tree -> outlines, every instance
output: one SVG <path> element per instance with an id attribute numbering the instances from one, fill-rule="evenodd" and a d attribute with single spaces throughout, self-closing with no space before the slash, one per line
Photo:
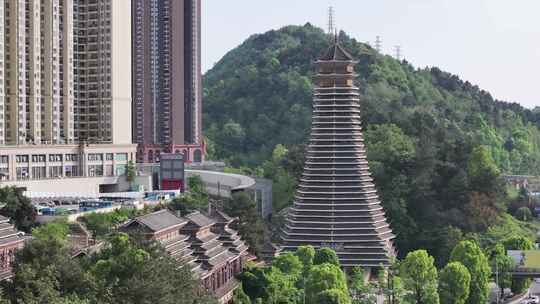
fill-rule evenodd
<path id="1" fill-rule="evenodd" d="M 234 290 L 233 295 L 233 303 L 236 304 L 251 304 L 251 300 L 250 299 L 246 294 L 243 289 L 243 286 L 241 285 Z"/>
<path id="2" fill-rule="evenodd" d="M 99 287 L 98 303 L 116 303 L 120 304 L 137 303 L 144 304 L 157 303 L 172 304 L 180 303 L 184 304 L 207 303 L 215 303 L 215 301 L 209 298 L 192 275 L 188 266 L 170 257 L 161 247 L 151 243 L 137 243 L 126 234 L 118 233 L 110 238 L 110 247 L 103 250 L 95 257 L 95 262 L 89 269 L 96 279 Z"/>
<path id="3" fill-rule="evenodd" d="M 350 304 L 351 300 L 348 294 L 342 290 L 338 289 L 329 289 L 316 294 L 314 303 L 321 304 Z"/>
<path id="4" fill-rule="evenodd" d="M 328 294 L 329 290 L 336 290 L 348 296 L 344 298 L 338 297 L 342 302 L 337 303 L 350 303 L 350 299 L 348 295 L 348 289 L 345 275 L 339 267 L 333 264 L 327 263 L 322 264 L 315 264 L 311 270 L 306 281 L 305 291 L 306 299 L 306 303 L 318 303 L 318 299 L 325 298 L 323 299 L 333 298 L 336 292 L 336 291 L 329 292 L 333 295 Z"/>
<path id="5" fill-rule="evenodd" d="M 303 266 L 302 271 L 302 277 L 305 279 L 311 266 L 313 266 L 313 260 L 315 257 L 315 247 L 314 249 L 312 245 L 307 245 L 305 246 L 301 246 L 297 248 L 295 253 L 294 253 L 302 263 Z M 302 285 L 303 285 L 304 280 L 302 280 Z M 304 286 L 300 287 L 304 288 Z"/>
<path id="6" fill-rule="evenodd" d="M 197 195 L 198 196 L 207 196 L 206 188 L 202 179 L 199 175 L 195 175 L 188 177 L 187 182 L 189 191 Z"/>
<path id="7" fill-rule="evenodd" d="M 297 279 L 302 275 L 303 265 L 299 258 L 294 254 L 290 252 L 286 252 L 281 254 L 275 258 L 274 258 L 272 262 L 272 266 L 276 267 L 282 272 L 292 276 Z"/>
<path id="8" fill-rule="evenodd" d="M 469 157 L 468 166 L 468 172 L 470 183 L 474 189 L 483 192 L 492 192 L 496 186 L 500 175 L 500 171 L 486 146 L 479 146 L 474 149 Z"/>
<path id="9" fill-rule="evenodd" d="M 198 196 L 192 193 L 184 193 L 183 195 L 174 198 L 167 206 L 170 210 L 175 211 L 180 211 L 180 213 L 184 215 L 198 210 L 203 210 L 207 209 L 208 205 L 208 201 L 206 201 Z"/>
<path id="10" fill-rule="evenodd" d="M 302 263 L 304 267 L 303 269 L 303 273 L 306 274 L 313 264 L 313 262 L 315 254 L 315 250 L 313 246 L 309 245 L 304 245 L 306 246 L 301 246 L 297 248 L 295 254 L 299 259 Z"/>
<path id="11" fill-rule="evenodd" d="M 69 228 L 66 222 L 58 221 L 56 222 L 52 222 L 32 229 L 32 234 L 33 238 L 43 241 L 50 241 L 61 244 L 66 242 L 67 237 L 69 230 Z"/>
<path id="12" fill-rule="evenodd" d="M 469 292 L 471 277 L 466 267 L 458 262 L 454 262 L 447 264 L 440 274 L 439 283 L 439 292 L 441 304 L 464 304 L 469 296 Z"/>
<path id="13" fill-rule="evenodd" d="M 285 272 L 285 273 L 275 267 L 264 267 L 248 266 L 238 277 L 242 284 L 246 293 L 253 302 L 260 298 L 262 303 L 299 303 L 301 296 L 301 292 L 295 286 L 295 280 L 297 279 Z"/>
<path id="14" fill-rule="evenodd" d="M 353 299 L 353 304 L 375 304 L 377 299 L 376 298 L 377 291 L 376 290 L 376 286 L 372 283 L 366 282 L 366 278 L 363 269 L 360 267 L 356 266 L 353 267 L 348 275 L 348 285 L 350 293 Z"/>
<path id="15" fill-rule="evenodd" d="M 238 231 L 246 241 L 255 254 L 259 253 L 261 251 L 266 239 L 265 225 L 258 213 L 256 204 L 248 194 L 244 192 L 237 193 L 234 193 L 230 199 L 224 204 L 224 209 L 225 213 L 231 216 L 239 218 L 238 223 Z"/>
<path id="16" fill-rule="evenodd" d="M 532 218 L 532 213 L 528 207 L 521 207 L 516 211 L 515 216 L 516 218 L 523 221 L 530 221 Z"/>
<path id="17" fill-rule="evenodd" d="M 408 297 L 412 302 L 420 304 L 439 304 L 439 297 L 437 293 L 437 271 L 434 265 L 434 259 L 424 250 L 418 250 L 413 252 L 408 253 L 407 256 L 400 266 L 400 272 L 403 283 L 406 290 L 410 291 Z"/>
<path id="18" fill-rule="evenodd" d="M 85 223 L 88 230 L 92 232 L 93 236 L 98 237 L 102 237 L 110 233 L 113 227 L 113 224 L 108 214 L 98 213 L 91 213 L 86 215 L 81 219 Z"/>
<path id="19" fill-rule="evenodd" d="M 0 203 L 5 203 L 4 207 L 0 210 L 0 214 L 9 218 L 14 222 L 16 228 L 25 232 L 30 232 L 31 228 L 35 226 L 35 221 L 37 213 L 34 207 L 29 199 L 23 195 L 22 190 L 14 187 L 2 187 L 0 190 Z"/>
<path id="20" fill-rule="evenodd" d="M 515 235 L 509 237 L 504 240 L 503 241 L 503 245 L 506 250 L 532 250 L 535 248 L 534 244 L 531 239 L 530 239 L 523 236 Z"/>
<path id="21" fill-rule="evenodd" d="M 13 299 L 17 299 L 24 303 L 54 303 L 61 298 L 77 294 L 87 299 L 93 299 L 96 292 L 94 279 L 86 273 L 77 260 L 72 258 L 71 253 L 66 240 L 67 230 L 63 223 L 51 223 L 34 229 L 33 233 L 35 237 L 26 244 L 21 250 L 17 251 L 13 270 L 14 274 L 13 281 L 9 288 L 9 294 Z"/>
<path id="22" fill-rule="evenodd" d="M 324 247 L 317 250 L 314 257 L 313 262 L 314 265 L 320 265 L 326 263 L 332 264 L 339 267 L 340 265 L 339 259 L 337 255 L 334 250 L 331 249 L 326 247 Z"/>
<path id="23" fill-rule="evenodd" d="M 135 181 L 136 175 L 136 169 L 134 164 L 132 160 L 129 160 L 126 166 L 126 179 L 129 184 L 130 190 L 132 190 L 133 186 L 133 182 Z"/>
<path id="24" fill-rule="evenodd" d="M 486 257 L 478 245 L 471 241 L 462 241 L 452 250 L 450 261 L 453 262 L 459 262 L 467 268 L 471 277 L 470 292 L 466 302 L 468 304 L 486 303 L 489 289 L 488 285 L 491 271 Z"/>
<path id="25" fill-rule="evenodd" d="M 504 295 L 504 288 L 512 288 L 512 275 L 511 273 L 514 267 L 514 262 L 512 258 L 508 256 L 505 248 L 502 243 L 498 243 L 491 251 L 490 256 L 490 260 L 491 268 L 496 271 L 496 276 L 497 282 L 499 289 L 501 299 Z"/>

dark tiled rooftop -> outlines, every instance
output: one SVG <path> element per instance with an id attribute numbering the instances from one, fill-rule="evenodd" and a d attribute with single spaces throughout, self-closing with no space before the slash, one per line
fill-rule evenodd
<path id="1" fill-rule="evenodd" d="M 343 61 L 352 61 L 353 57 L 336 41 L 332 46 L 328 48 L 328 49 L 319 60 L 324 61 L 330 61 L 334 60 Z"/>
<path id="2" fill-rule="evenodd" d="M 135 220 L 141 224 L 146 226 L 150 229 L 155 232 L 159 231 L 175 226 L 179 226 L 188 222 L 185 219 L 177 217 L 169 211 L 165 209 L 136 218 Z"/>
<path id="3" fill-rule="evenodd" d="M 188 214 L 186 217 L 190 222 L 201 228 L 209 226 L 215 224 L 215 221 L 199 212 L 193 212 L 195 213 Z"/>

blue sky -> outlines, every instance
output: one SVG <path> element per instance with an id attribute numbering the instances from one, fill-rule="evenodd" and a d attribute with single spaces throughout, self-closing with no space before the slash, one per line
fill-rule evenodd
<path id="1" fill-rule="evenodd" d="M 311 23 L 326 29 L 328 6 L 335 7 L 336 26 L 362 42 L 373 42 L 378 34 L 383 39 L 383 52 L 393 54 L 395 45 L 401 45 L 403 57 L 417 67 L 436 66 L 453 73 L 491 92 L 494 97 L 503 100 L 518 102 L 527 107 L 540 106 L 540 0 L 255 0 L 203 0 L 203 20 L 202 24 L 203 40 L 203 71 L 209 69 L 227 52 L 238 45 L 252 34 L 279 28 L 285 25 Z"/>

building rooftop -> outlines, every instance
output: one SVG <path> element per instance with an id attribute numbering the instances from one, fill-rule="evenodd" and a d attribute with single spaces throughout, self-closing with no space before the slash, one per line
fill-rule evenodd
<path id="1" fill-rule="evenodd" d="M 336 38 L 335 42 L 333 43 L 319 59 L 319 61 L 353 61 L 353 57 L 340 45 Z"/>
<path id="2" fill-rule="evenodd" d="M 186 218 L 192 224 L 200 228 L 207 227 L 212 225 L 215 224 L 215 221 L 199 212 L 194 212 L 192 213 L 187 215 Z"/>
<path id="3" fill-rule="evenodd" d="M 159 231 L 177 226 L 183 225 L 187 223 L 187 220 L 176 216 L 168 210 L 164 209 L 159 211 L 138 217 L 133 220 L 147 227 L 154 232 L 158 232 Z"/>

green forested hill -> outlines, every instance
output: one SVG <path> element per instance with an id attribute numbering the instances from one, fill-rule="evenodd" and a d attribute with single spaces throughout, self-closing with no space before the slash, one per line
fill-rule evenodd
<path id="1" fill-rule="evenodd" d="M 488 172 L 520 174 L 540 174 L 540 133 L 535 121 L 540 121 L 537 114 L 518 105 L 496 101 L 486 92 L 468 82 L 436 68 L 418 69 L 406 62 L 399 62 L 390 57 L 379 54 L 372 48 L 341 33 L 340 41 L 359 62 L 357 66 L 358 84 L 362 92 L 363 117 L 369 159 L 380 192 L 394 229 L 398 234 L 398 245 L 402 251 L 421 246 L 436 250 L 465 232 L 485 232 L 504 216 L 509 201 L 496 178 L 477 176 L 477 164 Z M 275 207 L 279 209 L 291 203 L 295 179 L 300 171 L 302 148 L 309 133 L 311 114 L 311 78 L 314 61 L 328 45 L 328 38 L 320 29 L 307 24 L 303 26 L 288 26 L 281 29 L 250 37 L 241 45 L 227 54 L 205 75 L 204 108 L 205 131 L 209 142 L 211 158 L 225 160 L 233 167 L 259 168 L 253 172 L 274 179 L 276 191 Z"/>

